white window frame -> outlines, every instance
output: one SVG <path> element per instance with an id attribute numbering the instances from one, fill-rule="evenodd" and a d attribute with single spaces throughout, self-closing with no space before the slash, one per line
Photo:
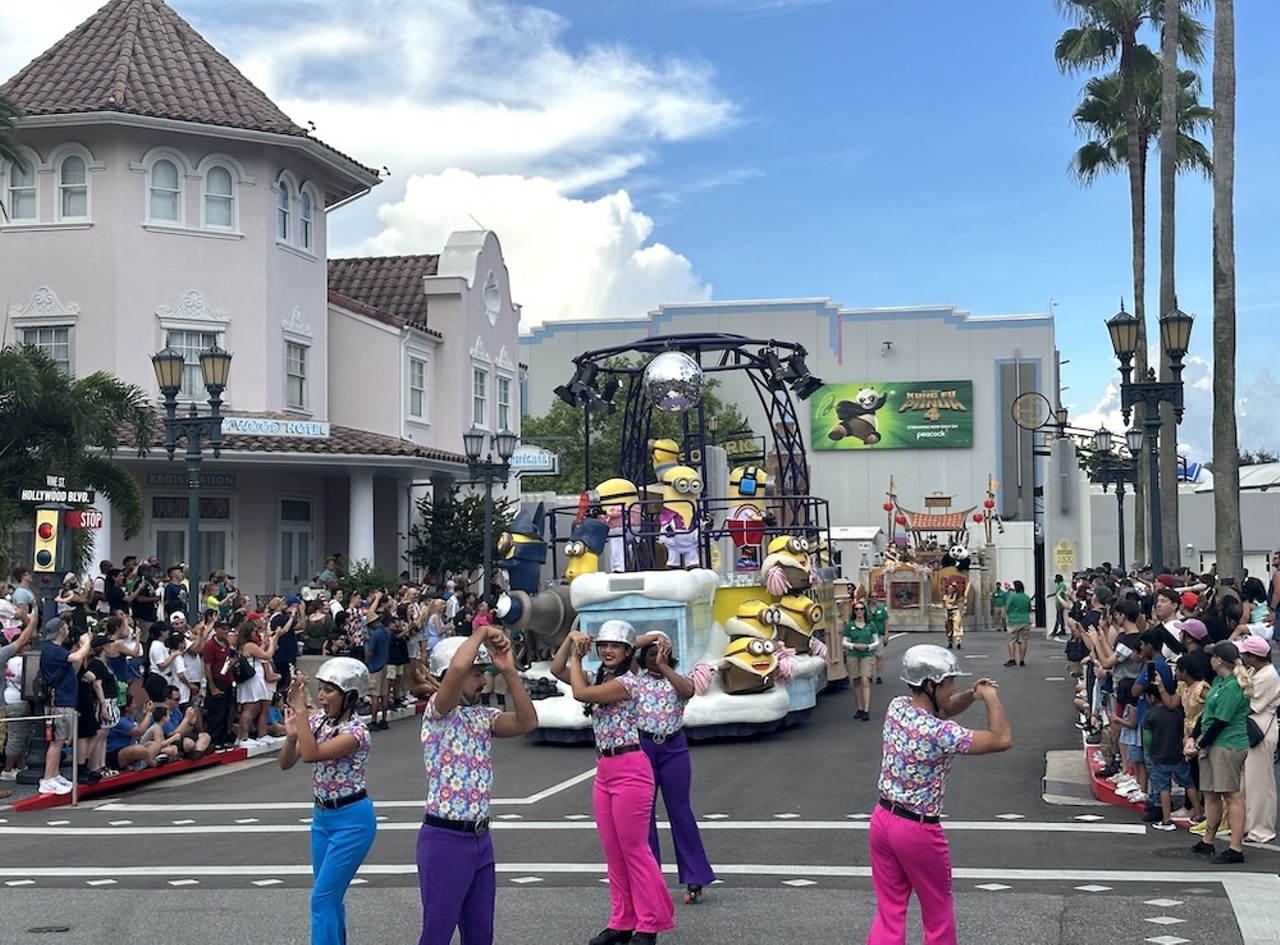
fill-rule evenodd
<path id="1" fill-rule="evenodd" d="M 253 180 L 247 177 L 238 163 L 228 155 L 218 153 L 205 156 L 197 167 L 196 173 L 200 180 L 200 228 L 215 233 L 240 235 L 240 227 L 242 194 L 245 187 L 252 184 Z M 217 199 L 229 199 L 231 221 L 229 225 L 210 223 L 208 212 L 208 202 L 211 196 Z M 230 175 L 231 195 L 210 194 L 208 187 L 210 173 L 216 166 L 223 169 Z"/>
<path id="2" fill-rule="evenodd" d="M 147 173 L 147 221 L 153 224 L 181 226 L 183 221 L 183 176 L 176 162 L 168 156 L 161 156 L 152 163 Z M 171 200 L 173 205 L 173 216 L 162 216 L 157 213 L 157 199 Z M 158 169 L 161 164 L 173 170 L 174 180 L 171 185 L 158 179 Z"/>
<path id="3" fill-rule="evenodd" d="M 515 432 L 512 392 L 514 384 L 514 377 L 510 374 L 500 371 L 495 374 L 494 390 L 495 410 L 495 429 L 500 432 L 505 429 Z M 503 396 L 505 386 L 505 403 Z"/>
<path id="4" fill-rule="evenodd" d="M 275 192 L 275 230 L 276 242 L 287 245 L 291 245 L 293 241 L 295 230 L 293 218 L 294 212 L 294 196 L 296 189 L 290 177 L 286 173 L 278 179 L 274 188 Z"/>
<path id="5" fill-rule="evenodd" d="M 24 191 L 29 190 L 32 198 L 32 216 L 19 216 L 16 211 L 16 202 L 14 198 L 14 178 L 18 170 L 16 165 L 6 162 L 3 189 L 5 209 L 8 215 L 7 221 L 0 220 L 0 223 L 15 225 L 34 224 L 40 221 L 40 180 L 42 163 L 37 153 L 28 148 L 20 147 L 18 152 L 26 162 L 26 173 L 30 174 L 30 185 L 21 187 Z"/>
<path id="6" fill-rule="evenodd" d="M 21 344 L 38 348 L 43 351 L 58 364 L 62 367 L 65 373 L 74 375 L 73 326 L 66 324 L 62 325 L 38 325 L 16 329 Z M 38 336 L 44 332 L 56 333 L 65 332 L 65 338 L 60 341 L 55 338 L 47 342 L 40 340 Z M 57 358 L 54 350 L 60 345 L 66 348 L 66 359 Z M 34 340 L 32 334 L 37 336 Z"/>
<path id="7" fill-rule="evenodd" d="M 48 286 L 41 286 L 32 296 L 28 303 L 22 307 L 14 306 L 10 309 L 10 321 L 18 341 L 25 343 L 27 331 L 54 330 L 66 330 L 68 339 L 68 373 L 75 374 L 75 329 L 80 311 L 79 304 L 63 304 Z"/>
<path id="8" fill-rule="evenodd" d="M 92 222 L 93 200 L 93 189 L 92 176 L 94 172 L 104 169 L 105 165 L 96 163 L 88 149 L 78 143 L 70 143 L 58 147 L 50 156 L 48 165 L 51 170 L 54 190 L 54 220 L 59 223 L 84 224 Z M 85 172 L 83 185 L 69 185 L 78 188 L 83 186 L 85 206 L 83 215 L 68 215 L 63 212 L 64 191 L 71 188 L 63 182 L 63 175 L 66 162 L 74 157 L 83 161 Z"/>
<path id="9" fill-rule="evenodd" d="M 182 228 L 186 227 L 187 211 L 187 180 L 197 177 L 186 158 L 182 153 L 167 147 L 160 147 L 148 152 L 140 164 L 131 164 L 130 169 L 144 173 L 144 220 L 147 225 L 170 228 Z M 166 161 L 173 165 L 177 175 L 176 188 L 176 202 L 177 214 L 176 219 L 157 218 L 153 214 L 153 192 L 155 188 L 155 169 L 161 161 Z"/>
<path id="10" fill-rule="evenodd" d="M 471 386 L 473 410 L 472 425 L 483 430 L 491 430 L 491 423 L 489 418 L 488 381 L 491 376 L 487 366 L 473 363 Z"/>
<path id="11" fill-rule="evenodd" d="M 426 351 L 410 350 L 407 356 L 406 369 L 406 416 L 410 421 L 424 424 L 430 422 L 430 357 Z M 414 370 L 416 365 L 420 365 L 422 375 L 420 388 L 414 386 Z M 421 409 L 415 413 L 413 403 L 415 393 L 421 391 Z"/>
<path id="12" fill-rule="evenodd" d="M 298 224 L 297 228 L 298 248 L 307 253 L 315 254 L 316 232 L 315 226 L 316 214 L 315 210 L 317 203 L 312 187 L 304 184 L 299 190 L 298 199 Z"/>
<path id="13" fill-rule="evenodd" d="M 281 392 L 283 407 L 288 413 L 311 415 L 315 412 L 315 400 L 312 396 L 310 367 L 314 371 L 313 346 L 314 333 L 300 307 L 295 307 L 288 318 L 281 321 L 282 341 L 282 364 L 283 386 Z M 289 362 L 290 346 L 296 346 L 303 349 L 303 363 L 304 373 L 302 377 L 302 406 L 289 403 Z"/>
<path id="14" fill-rule="evenodd" d="M 156 310 L 159 332 L 158 342 L 161 349 L 168 346 L 170 331 L 207 333 L 213 335 L 215 343 L 224 349 L 228 348 L 227 336 L 231 319 L 224 311 L 212 309 L 198 291 L 192 290 L 185 293 L 176 307 L 161 306 Z M 184 387 L 189 376 L 197 378 L 195 394 L 179 391 L 178 400 L 184 402 L 207 400 L 208 394 L 204 386 L 197 358 L 194 362 L 186 361 L 184 369 Z M 230 405 L 231 384 L 223 394 L 225 407 Z"/>
<path id="15" fill-rule="evenodd" d="M 308 413 L 310 409 L 308 364 L 310 358 L 310 345 L 297 340 L 286 339 L 284 346 L 284 403 L 286 411 Z M 300 382 L 301 394 L 298 402 L 292 402 L 290 398 L 291 383 L 295 378 Z M 300 373 L 293 373 L 294 360 L 293 356 L 296 351 L 298 356 L 297 363 L 301 369 Z"/>

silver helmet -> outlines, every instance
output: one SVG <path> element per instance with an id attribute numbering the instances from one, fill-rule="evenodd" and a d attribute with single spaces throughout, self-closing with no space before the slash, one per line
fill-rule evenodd
<path id="1" fill-rule="evenodd" d="M 367 666 L 357 659 L 346 657 L 335 657 L 326 661 L 315 674 L 315 679 L 319 682 L 325 682 L 345 693 L 354 691 L 360 699 L 365 697 L 369 689 L 369 672 Z"/>
<path id="2" fill-rule="evenodd" d="M 911 686 L 920 687 L 927 679 L 939 684 L 946 679 L 962 675 L 953 653 L 942 647 L 931 644 L 920 644 L 909 647 L 903 654 L 901 680 Z"/>
<path id="3" fill-rule="evenodd" d="M 448 637 L 438 642 L 432 649 L 429 658 L 429 670 L 433 676 L 441 677 L 449 667 L 454 656 L 466 641 L 466 637 Z M 486 646 L 482 644 L 479 648 L 472 665 L 488 665 L 493 662 Z"/>
<path id="4" fill-rule="evenodd" d="M 603 622 L 597 630 L 594 641 L 596 645 L 603 643 L 618 643 L 626 645 L 629 649 L 634 649 L 636 640 L 636 629 L 630 622 L 619 619 L 610 619 Z"/>

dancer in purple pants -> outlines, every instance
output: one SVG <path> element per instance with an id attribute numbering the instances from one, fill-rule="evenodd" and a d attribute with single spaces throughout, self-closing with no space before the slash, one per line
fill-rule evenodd
<path id="1" fill-rule="evenodd" d="M 640 679 L 629 671 L 636 640 L 636 629 L 626 621 L 611 618 L 600 625 L 594 643 L 602 664 L 593 684 L 588 682 L 581 660 L 594 641 L 576 630 L 570 632 L 556 654 L 550 671 L 571 685 L 575 699 L 587 703 L 596 744 L 597 768 L 593 792 L 593 806 L 606 862 L 611 904 L 609 925 L 589 941 L 589 945 L 655 945 L 658 933 L 674 928 L 674 907 L 660 868 L 647 842 L 655 790 L 653 768 L 640 749 L 636 698 Z"/>
<path id="2" fill-rule="evenodd" d="M 458 929 L 462 945 L 493 945 L 496 888 L 495 861 L 489 826 L 490 795 L 492 783 L 491 738 L 524 735 L 537 727 L 537 713 L 517 674 L 510 645 L 500 627 L 478 629 L 469 637 L 449 637 L 437 643 L 430 653 L 429 668 L 440 684 L 424 710 L 421 732 L 426 779 L 425 811 L 415 850 L 423 912 L 423 926 L 418 945 L 449 945 Z M 501 672 L 510 685 L 513 712 L 479 704 L 490 663 Z"/>
<path id="3" fill-rule="evenodd" d="M 883 732 L 883 759 L 879 785 L 880 797 L 870 822 L 869 839 L 872 876 L 877 911 L 867 939 L 868 945 L 905 945 L 908 902 L 913 890 L 920 902 L 925 945 L 957 945 L 957 929 L 952 898 L 951 867 L 947 841 L 940 823 L 944 791 L 953 760 L 957 754 L 975 755 L 1003 751 L 1012 746 L 1011 729 L 992 680 L 983 677 L 961 694 L 953 691 L 960 672 L 953 653 L 936 645 L 916 645 L 903 654 L 901 679 L 909 685 L 912 695 L 895 697 L 887 708 Z M 980 699 L 986 704 L 988 730 L 970 730 L 950 720 Z"/>
<path id="4" fill-rule="evenodd" d="M 715 877 L 707 858 L 690 801 L 692 775 L 688 743 L 682 728 L 685 703 L 695 694 L 692 679 L 675 671 L 676 657 L 672 654 L 670 639 L 660 631 L 652 631 L 639 638 L 641 645 L 637 655 L 639 687 L 636 692 L 640 745 L 652 765 L 671 828 L 680 882 L 686 886 L 685 903 L 702 902 L 703 887 L 711 884 Z M 655 858 L 661 863 L 657 825 L 655 797 L 654 810 L 650 817 L 649 842 Z"/>

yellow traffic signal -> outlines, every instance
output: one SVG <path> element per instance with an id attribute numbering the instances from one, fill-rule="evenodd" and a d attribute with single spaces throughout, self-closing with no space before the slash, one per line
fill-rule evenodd
<path id="1" fill-rule="evenodd" d="M 59 509 L 36 509 L 35 539 L 33 561 L 33 571 L 47 573 L 56 571 L 58 566 L 58 545 L 61 513 Z"/>

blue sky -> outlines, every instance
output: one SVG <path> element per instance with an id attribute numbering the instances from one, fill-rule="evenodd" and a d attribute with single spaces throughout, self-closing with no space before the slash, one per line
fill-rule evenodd
<path id="1" fill-rule="evenodd" d="M 1068 121 L 1085 77 L 1060 75 L 1052 61 L 1052 43 L 1067 25 L 1050 0 L 909 4 L 867 0 L 436 0 L 376 0 L 354 5 L 315 0 L 173 0 L 173 6 L 300 122 L 315 121 L 321 139 L 392 175 L 372 195 L 334 216 L 330 254 L 439 251 L 448 232 L 482 223 L 501 237 L 526 321 L 638 315 L 663 303 L 702 299 L 827 297 L 849 307 L 953 304 L 978 316 L 1038 312 L 1055 305 L 1068 406 L 1083 425 L 1117 428 L 1114 363 L 1102 323 L 1131 292 L 1127 187 L 1119 176 L 1082 189 L 1066 172 L 1079 140 Z M 1238 3 L 1237 238 L 1241 351 L 1238 361 L 1242 446 L 1280 449 L 1280 386 L 1271 370 L 1270 327 L 1280 313 L 1276 223 L 1280 201 L 1274 168 L 1280 149 L 1279 3 Z M 1210 191 L 1206 181 L 1180 180 L 1179 305 L 1199 317 L 1192 344 L 1184 451 L 1206 459 L 1211 378 Z M 37 6 L 0 7 L 0 74 L 10 75 L 96 8 L 97 0 L 53 0 Z M 1158 211 L 1153 180 L 1150 192 L 1148 312 L 1156 310 Z"/>

